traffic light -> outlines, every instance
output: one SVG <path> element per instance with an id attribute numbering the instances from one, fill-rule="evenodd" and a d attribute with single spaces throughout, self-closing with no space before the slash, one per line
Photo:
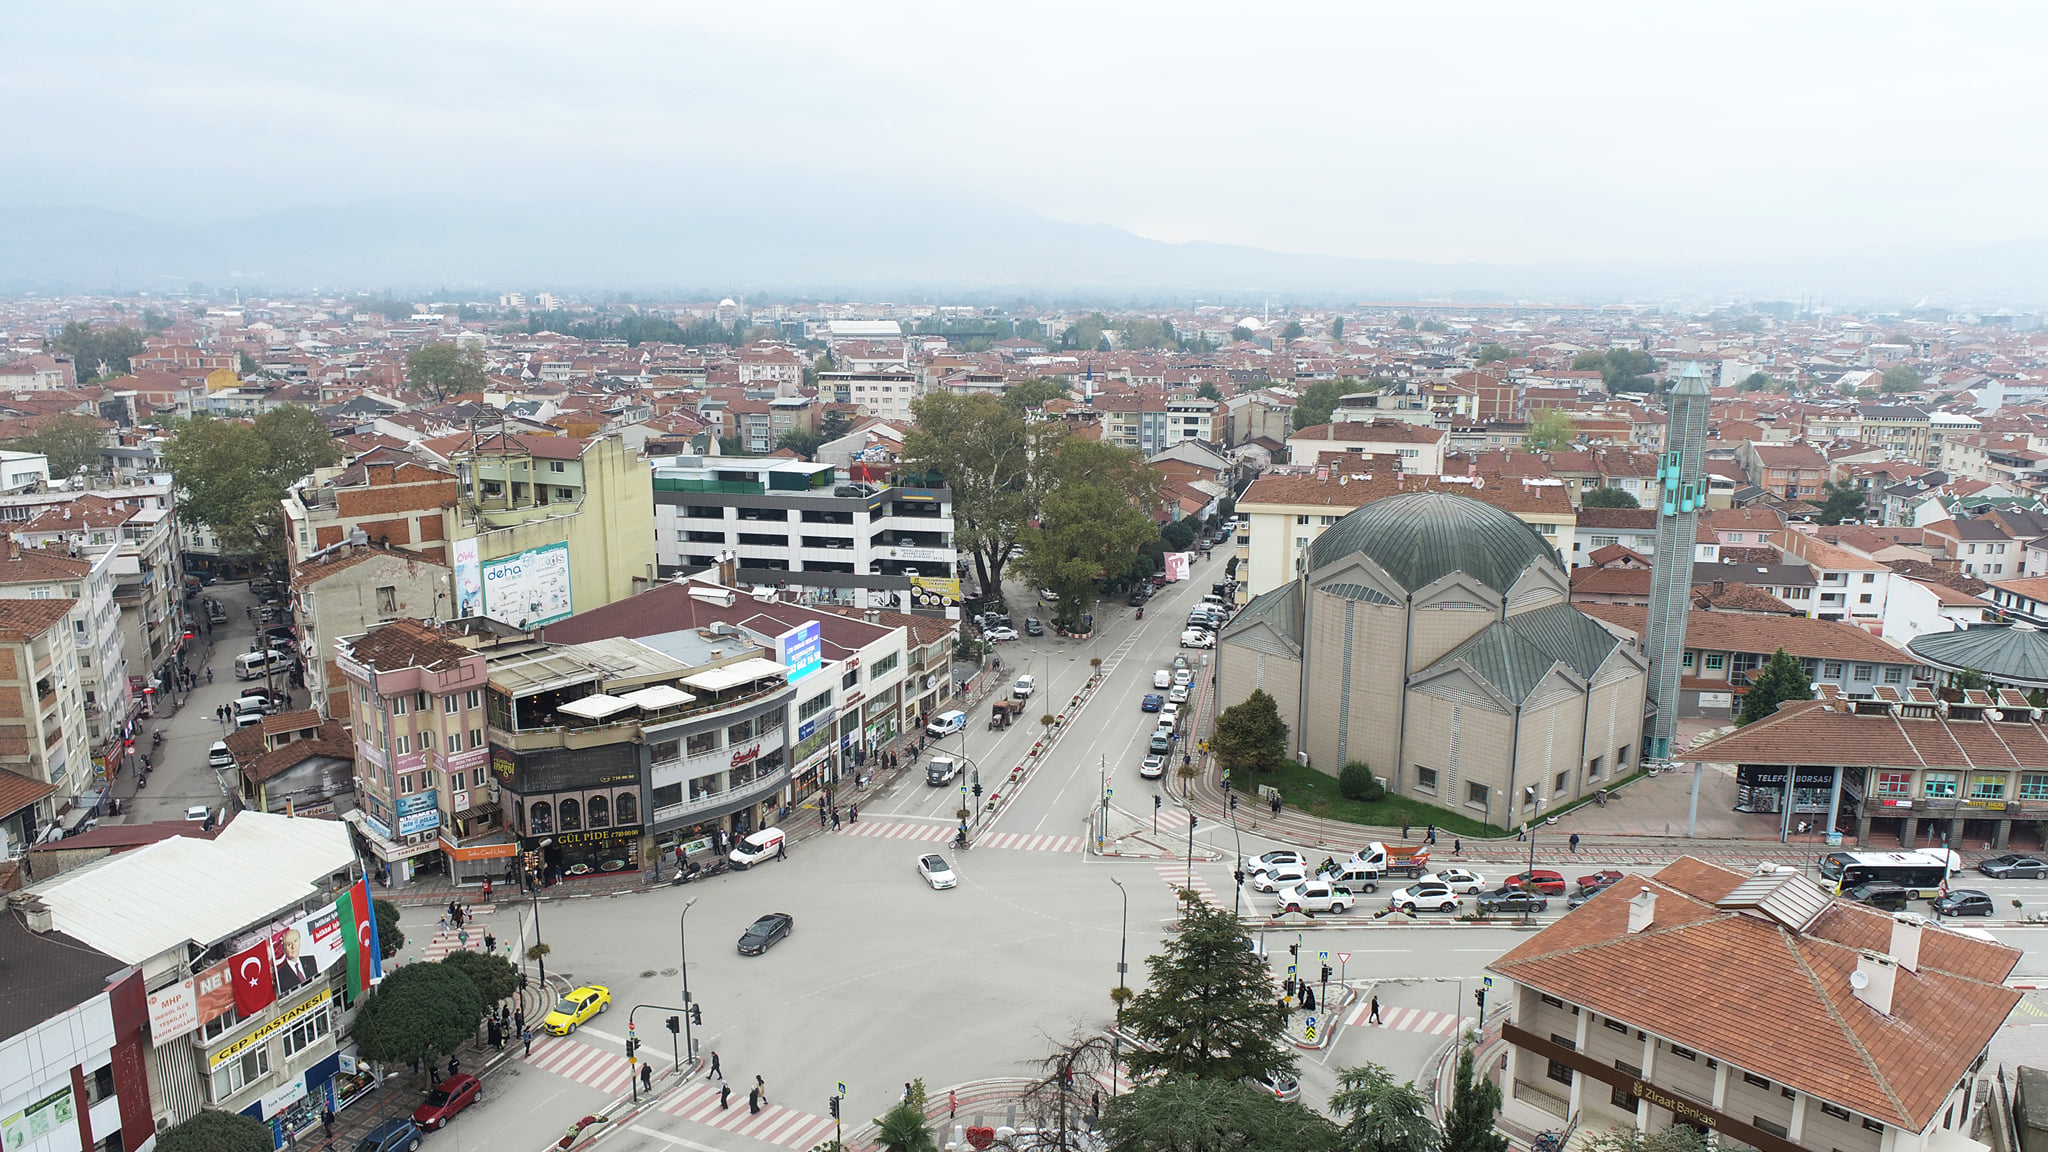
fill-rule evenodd
<path id="1" fill-rule="evenodd" d="M 973 795 L 977 800 L 982 793 L 982 787 L 978 782 L 972 783 L 971 790 Z"/>
<path id="2" fill-rule="evenodd" d="M 629 1059 L 633 1057 L 637 1049 L 640 1042 L 635 1038 L 629 1037 L 626 1042 L 626 1055 Z"/>
<path id="3" fill-rule="evenodd" d="M 703 1023 L 701 1005 L 695 1004 L 690 1005 L 690 1018 L 692 1024 L 701 1026 Z"/>
<path id="4" fill-rule="evenodd" d="M 1298 962 L 1299 956 L 1299 951 L 1300 947 L 1299 943 L 1288 944 L 1288 950 L 1291 956 Z"/>
<path id="5" fill-rule="evenodd" d="M 841 1096 L 834 1095 L 829 1098 L 828 1104 L 830 1116 L 836 1120 L 840 1118 L 840 1106 Z"/>
<path id="6" fill-rule="evenodd" d="M 1191 812 L 1189 816 L 1190 822 L 1190 827 L 1191 833 L 1198 825 L 1199 819 L 1197 815 Z"/>
<path id="7" fill-rule="evenodd" d="M 1237 807 L 1238 801 L 1238 795 L 1234 789 L 1228 793 L 1228 802 L 1229 808 L 1233 811 Z"/>
<path id="8" fill-rule="evenodd" d="M 1321 966 L 1321 980 L 1326 984 L 1332 975 L 1332 967 L 1326 963 Z"/>
<path id="9" fill-rule="evenodd" d="M 680 1019 L 680 1015 L 672 1015 L 666 1018 L 666 1027 L 672 1034 L 679 1033 L 681 1028 Z"/>
<path id="10" fill-rule="evenodd" d="M 1240 868 L 1233 872 L 1235 883 L 1241 886 L 1245 880 L 1245 872 Z"/>

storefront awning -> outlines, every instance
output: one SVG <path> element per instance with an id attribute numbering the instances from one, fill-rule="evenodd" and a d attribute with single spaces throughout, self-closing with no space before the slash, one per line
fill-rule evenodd
<path id="1" fill-rule="evenodd" d="M 603 694 L 597 694 L 570 701 L 558 706 L 557 711 L 583 719 L 600 720 L 630 709 L 634 705 L 622 699 Z"/>
<path id="2" fill-rule="evenodd" d="M 696 700 L 696 696 L 669 685 L 653 685 L 634 691 L 620 694 L 617 698 L 646 711 L 653 711 L 678 706 Z"/>
<path id="3" fill-rule="evenodd" d="M 752 657 L 732 664 L 708 669 L 683 678 L 684 684 L 710 692 L 717 692 L 765 678 L 783 675 L 785 671 L 782 665 L 767 659 Z"/>

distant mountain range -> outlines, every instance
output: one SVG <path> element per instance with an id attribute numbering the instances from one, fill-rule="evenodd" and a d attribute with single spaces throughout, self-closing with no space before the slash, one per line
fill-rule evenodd
<path id="1" fill-rule="evenodd" d="M 632 291 L 673 298 L 765 293 L 801 298 L 1011 300 L 1020 297 L 1106 303 L 1342 303 L 1377 300 L 1673 301 L 1705 306 L 1733 299 L 1803 299 L 1849 306 L 1906 307 L 1928 303 L 1981 310 L 2032 309 L 2048 303 L 2048 241 L 2028 240 L 1992 247 L 1727 266 L 1660 266 L 1622 263 L 1438 264 L 1291 254 L 1225 244 L 1156 242 L 1115 227 L 1058 222 L 1004 203 L 895 192 L 780 194 L 750 190 L 604 205 L 385 200 L 286 211 L 208 224 L 177 224 L 99 208 L 0 206 L 0 292 L 212 288 L 387 290 L 420 298 L 494 295 L 497 291 Z"/>

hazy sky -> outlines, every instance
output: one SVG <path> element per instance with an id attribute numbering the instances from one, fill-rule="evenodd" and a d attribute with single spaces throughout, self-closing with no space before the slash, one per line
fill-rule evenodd
<path id="1" fill-rule="evenodd" d="M 1895 3 L 1615 4 L 904 3 L 424 2 L 129 4 L 31 0 L 0 9 L 0 97 L 8 158 L 0 203 L 87 203 L 185 219 L 403 194 L 556 199 L 568 207 L 625 196 L 655 200 L 679 182 L 756 183 L 828 196 L 835 183 L 907 182 L 971 202 L 997 198 L 1061 220 L 1118 225 L 1153 239 L 1226 241 L 1297 252 L 1439 261 L 1768 259 L 1988 243 L 2045 235 L 2048 5 Z"/>

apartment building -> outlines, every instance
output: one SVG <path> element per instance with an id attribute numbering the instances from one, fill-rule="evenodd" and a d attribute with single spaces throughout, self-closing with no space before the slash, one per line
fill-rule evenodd
<path id="1" fill-rule="evenodd" d="M 88 745 L 98 764 L 127 736 L 142 705 L 141 695 L 132 692 L 123 648 L 120 610 L 114 599 L 116 551 L 107 550 L 92 558 L 67 556 L 50 549 L 25 549 L 11 539 L 0 549 L 0 599 L 73 600 L 69 629 L 75 646 Z"/>
<path id="2" fill-rule="evenodd" d="M 1922 526 L 1922 538 L 1925 546 L 1939 549 L 1943 557 L 1956 562 L 1963 574 L 1994 582 L 2022 575 L 2026 561 L 2023 547 L 2000 525 L 1988 517 L 1942 520 Z"/>
<path id="3" fill-rule="evenodd" d="M 1812 496 L 1819 492 L 1826 466 L 1825 460 L 1816 449 L 1804 444 L 1772 444 L 1746 439 L 1736 447 L 1736 458 L 1742 465 L 1751 482 L 1773 494 L 1790 499 Z"/>
<path id="4" fill-rule="evenodd" d="M 950 489 L 840 481 L 832 465 L 785 459 L 677 456 L 652 459 L 656 562 L 661 576 L 700 570 L 731 560 L 737 579 L 776 586 L 826 602 L 871 606 L 876 600 L 904 610 L 957 611 L 957 565 Z"/>
<path id="5" fill-rule="evenodd" d="M 86 493 L 64 504 L 48 507 L 14 531 L 21 544 L 94 561 L 110 553 L 109 569 L 114 581 L 112 596 L 119 609 L 122 655 L 129 675 L 146 677 L 145 689 L 167 691 L 177 659 L 188 642 L 190 623 L 183 598 L 183 562 L 167 485 Z"/>
<path id="6" fill-rule="evenodd" d="M 77 601 L 67 599 L 0 599 L 0 770 L 32 783 L 22 791 L 37 794 L 31 818 L 12 825 L 41 839 L 54 825 L 71 831 L 97 812 L 98 790 L 103 782 L 91 759 L 72 617 Z"/>
<path id="7" fill-rule="evenodd" d="M 1940 446 L 1930 443 L 1931 424 L 1926 410 L 1908 405 L 1867 404 L 1858 406 L 1862 441 L 1880 446 L 1895 458 L 1933 465 L 1940 463 Z"/>
<path id="8" fill-rule="evenodd" d="M 335 639 L 366 633 L 379 625 L 401 619 L 449 619 L 455 609 L 448 567 L 423 553 L 359 542 L 344 542 L 321 550 L 291 569 L 290 593 L 304 678 L 314 707 L 324 715 L 338 720 L 350 717 L 352 693 L 336 662 Z"/>
<path id="9" fill-rule="evenodd" d="M 1806 564 L 1813 572 L 1816 583 L 1816 596 L 1809 609 L 1820 620 L 1848 620 L 1859 623 L 1874 623 L 1883 619 L 1894 574 L 1890 567 L 1865 555 L 1830 544 L 1815 535 L 1794 531 L 1774 533 L 1780 551 L 1789 560 Z"/>
<path id="10" fill-rule="evenodd" d="M 283 501 L 287 563 L 295 567 L 315 553 L 341 544 L 357 533 L 371 545 L 402 548 L 443 564 L 448 563 L 449 523 L 460 489 L 452 468 L 396 449 L 380 446 L 338 467 L 320 469 L 288 491 Z"/>
<path id="11" fill-rule="evenodd" d="M 1433 410 L 1429 395 L 1408 391 L 1370 391 L 1344 395 L 1332 410 L 1331 419 L 1335 422 L 1371 422 L 1381 420 L 1394 421 L 1425 427 L 1435 427 L 1439 413 Z M 1273 439 L 1284 440 L 1285 435 L 1275 434 Z M 1465 418 L 1469 413 L 1460 410 L 1457 415 Z"/>
<path id="12" fill-rule="evenodd" d="M 903 367 L 852 371 L 833 371 L 819 373 L 820 401 L 826 403 L 851 403 L 863 408 L 871 415 L 887 421 L 907 421 L 912 418 L 911 404 L 924 393 L 918 373 Z"/>
<path id="13" fill-rule="evenodd" d="M 1290 435 L 1287 441 L 1288 463 L 1298 465 L 1315 465 L 1333 453 L 1365 454 L 1398 460 L 1403 471 L 1429 476 L 1440 475 L 1443 470 L 1447 432 L 1398 421 L 1375 420 L 1367 422 L 1339 422 L 1302 429 Z"/>
<path id="14" fill-rule="evenodd" d="M 1686 856 L 1649 876 L 1630 875 L 1489 965 L 1513 1011 L 1502 1032 L 1509 1047 L 1501 1080 L 1504 1119 L 1532 1130 L 1630 1128 L 1650 1134 L 1680 1123 L 1763 1152 L 1921 1152 L 1984 1148 L 1970 1137 L 1975 1104 L 1970 1089 L 1992 1037 L 2022 994 L 2002 985 L 2022 957 L 2019 950 L 1917 917 L 1895 916 L 1833 898 L 1796 870 L 1739 873 Z"/>

